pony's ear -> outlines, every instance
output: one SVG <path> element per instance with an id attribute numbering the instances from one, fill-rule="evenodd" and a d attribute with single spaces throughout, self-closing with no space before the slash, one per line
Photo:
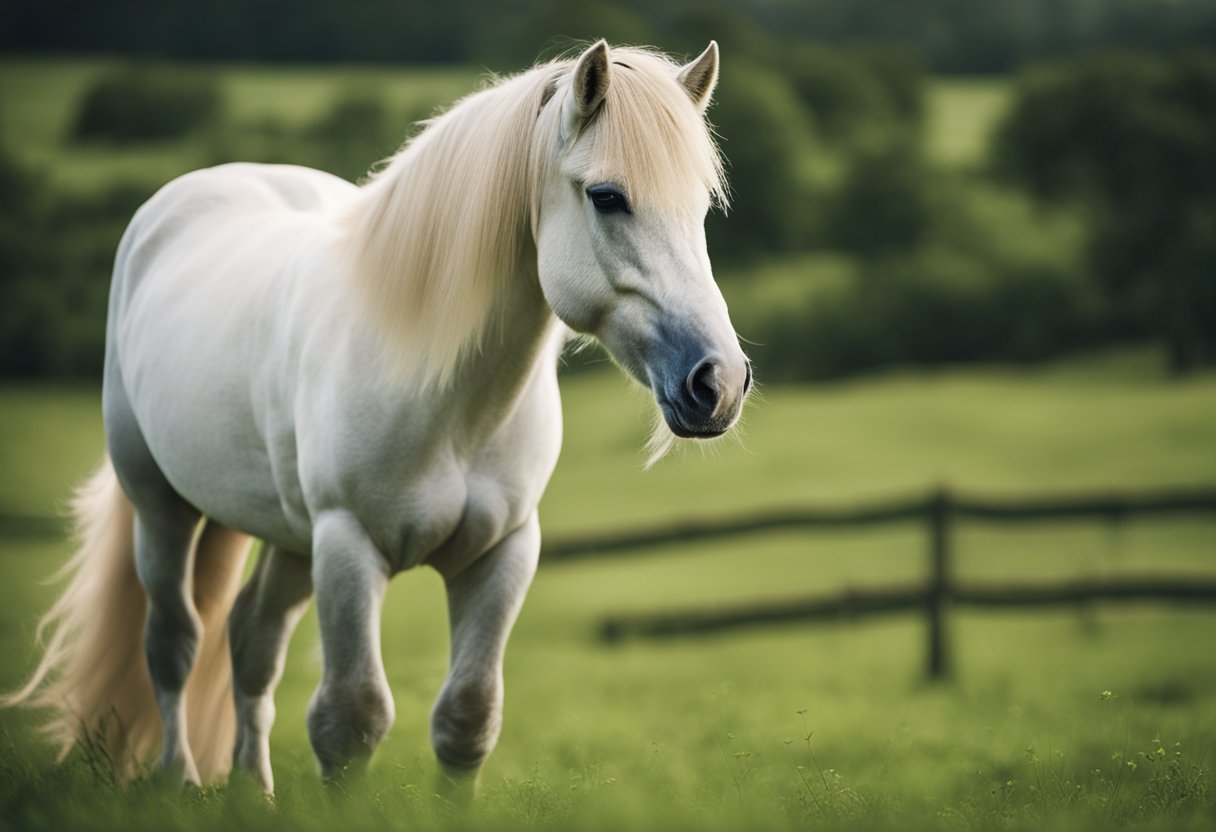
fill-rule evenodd
<path id="1" fill-rule="evenodd" d="M 610 79 L 609 49 L 605 40 L 601 39 L 584 51 L 578 60 L 573 72 L 571 86 L 571 98 L 566 116 L 568 133 L 576 132 L 577 127 L 592 116 L 602 103 L 609 87 Z"/>
<path id="2" fill-rule="evenodd" d="M 704 113 L 709 104 L 718 79 L 719 53 L 716 41 L 711 41 L 705 50 L 696 58 L 678 71 L 677 79 L 684 86 L 698 111 Z"/>

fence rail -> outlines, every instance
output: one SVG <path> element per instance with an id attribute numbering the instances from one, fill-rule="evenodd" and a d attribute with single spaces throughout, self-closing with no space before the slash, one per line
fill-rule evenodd
<path id="1" fill-rule="evenodd" d="M 954 518 L 984 521 L 1029 522 L 1091 518 L 1117 522 L 1127 517 L 1216 511 L 1216 487 L 1165 490 L 1151 493 L 1112 492 L 1090 495 L 1067 495 L 1012 499 L 1000 499 L 956 495 L 944 490 L 918 498 L 878 502 L 864 505 L 831 507 L 799 506 L 720 518 L 689 519 L 654 527 L 569 536 L 545 544 L 543 555 L 548 561 L 601 557 L 610 553 L 724 537 L 783 530 L 883 525 L 927 518 L 942 504 Z"/>
<path id="2" fill-rule="evenodd" d="M 931 596 L 928 586 L 900 585 L 888 587 L 849 588 L 837 593 L 800 599 L 770 601 L 762 605 L 712 608 L 679 612 L 608 617 L 601 625 L 601 635 L 605 640 L 614 641 L 632 636 L 661 637 L 710 634 L 734 628 L 814 620 L 847 620 L 852 617 L 923 610 L 930 606 Z M 956 606 L 981 607 L 1019 607 L 1052 606 L 1100 601 L 1127 602 L 1149 600 L 1163 600 L 1196 603 L 1216 602 L 1216 581 L 1207 576 L 1163 578 L 1139 577 L 1104 580 L 1081 580 L 1049 584 L 993 584 L 957 585 L 951 588 L 950 600 Z"/>
<path id="3" fill-rule="evenodd" d="M 664 526 L 573 537 L 547 542 L 541 555 L 551 564 L 603 557 L 668 545 L 786 530 L 873 526 L 919 521 L 927 527 L 930 574 L 922 584 L 848 589 L 831 595 L 664 613 L 609 616 L 601 625 L 602 638 L 613 641 L 631 637 L 663 637 L 710 634 L 733 628 L 919 612 L 926 618 L 928 676 L 939 680 L 951 671 L 947 614 L 953 606 L 1031 608 L 1096 602 L 1163 601 L 1200 604 L 1216 604 L 1216 579 L 1205 576 L 1129 576 L 1117 579 L 1032 583 L 971 584 L 957 582 L 952 575 L 951 527 L 959 520 L 1006 524 L 1092 519 L 1116 523 L 1133 518 L 1189 513 L 1216 513 L 1216 487 L 1009 499 L 962 496 L 942 490 L 914 499 L 835 507 L 794 507 L 733 517 L 688 520 Z M 60 518 L 9 515 L 0 511 L 0 534 L 37 537 L 62 534 L 67 526 Z"/>
<path id="4" fill-rule="evenodd" d="M 4 536 L 26 538 L 40 538 L 61 536 L 66 533 L 69 527 L 67 519 L 52 516 L 38 515 L 15 514 L 0 510 L 0 535 Z"/>
<path id="5" fill-rule="evenodd" d="M 929 575 L 923 584 L 848 589 L 840 593 L 746 605 L 664 613 L 609 616 L 600 626 L 601 637 L 610 642 L 630 637 L 662 637 L 709 634 L 732 628 L 848 618 L 920 611 L 926 618 L 928 676 L 938 680 L 951 674 L 947 617 L 951 606 L 1030 608 L 1095 602 L 1165 601 L 1206 604 L 1216 603 L 1216 580 L 1207 576 L 1131 576 L 1114 579 L 1035 583 L 967 584 L 953 579 L 951 529 L 958 520 L 1008 524 L 1089 519 L 1118 523 L 1130 518 L 1216 511 L 1216 488 L 1190 488 L 1138 493 L 1121 492 L 999 500 L 957 495 L 943 489 L 921 498 L 847 507 L 798 507 L 729 518 L 690 520 L 666 526 L 569 538 L 548 543 L 541 555 L 551 562 L 572 561 L 694 541 L 785 530 L 872 526 L 919 520 L 926 525 L 929 543 Z"/>

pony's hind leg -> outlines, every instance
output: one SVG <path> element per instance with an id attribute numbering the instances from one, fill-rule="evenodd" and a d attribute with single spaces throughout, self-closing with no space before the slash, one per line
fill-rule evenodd
<path id="1" fill-rule="evenodd" d="M 162 768 L 179 772 L 184 783 L 200 784 L 199 774 L 189 746 L 183 690 L 194 661 L 201 634 L 201 625 L 191 597 L 192 548 L 200 517 L 197 511 L 176 499 L 171 499 L 152 510 L 147 502 L 136 504 L 135 557 L 138 577 L 148 596 L 148 611 L 145 629 L 145 647 L 149 671 L 163 726 Z"/>
<path id="2" fill-rule="evenodd" d="M 269 735 L 275 716 L 274 691 L 281 677 L 290 636 L 305 610 L 312 591 L 310 565 L 307 560 L 268 544 L 260 557 L 254 573 L 238 596 L 229 620 L 229 635 L 233 668 L 233 684 L 237 723 L 233 763 L 236 768 L 250 773 L 266 793 L 271 794 L 274 788 L 269 749 Z"/>
<path id="3" fill-rule="evenodd" d="M 194 542 L 202 514 L 176 493 L 153 458 L 127 398 L 116 362 L 108 355 L 103 400 L 108 448 L 116 474 L 135 511 L 134 549 L 136 574 L 149 599 L 144 632 L 144 646 L 155 700 L 160 713 L 163 732 L 162 768 L 177 770 L 184 782 L 199 784 L 199 774 L 189 746 L 183 690 L 194 661 L 202 631 L 191 593 Z"/>
<path id="4" fill-rule="evenodd" d="M 458 575 L 446 578 L 451 631 L 451 652 L 449 673 L 433 709 L 431 723 L 433 748 L 445 773 L 456 784 L 474 788 L 479 769 L 496 744 L 501 725 L 503 694 L 502 664 L 507 641 L 535 572 L 540 548 L 540 532 L 536 515 Z"/>
<path id="5" fill-rule="evenodd" d="M 323 652 L 323 676 L 308 709 L 308 732 L 325 780 L 340 778 L 349 769 L 362 769 L 393 723 L 395 709 L 383 667 L 380 649 L 380 611 L 389 576 L 388 564 L 357 520 L 346 512 L 328 512 L 315 523 L 313 541 L 313 576 Z"/>

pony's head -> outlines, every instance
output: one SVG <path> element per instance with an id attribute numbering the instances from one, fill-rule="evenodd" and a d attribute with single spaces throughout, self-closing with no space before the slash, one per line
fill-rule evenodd
<path id="1" fill-rule="evenodd" d="M 644 49 L 610 49 L 602 40 L 589 48 L 555 81 L 538 119 L 537 165 L 541 178 L 533 215 L 540 284 L 550 306 L 567 327 L 597 337 L 621 366 L 652 391 L 669 431 L 680 437 L 707 438 L 722 435 L 736 423 L 751 383 L 751 372 L 712 274 L 703 223 L 710 205 L 724 199 L 721 160 L 703 116 L 718 78 L 718 52 L 716 42 L 685 67 Z"/>
<path id="2" fill-rule="evenodd" d="M 752 377 L 712 274 L 706 250 L 704 217 L 712 203 L 725 201 L 721 159 L 703 116 L 717 79 L 718 55 L 716 43 L 684 67 L 643 48 L 610 48 L 601 40 L 574 59 L 544 64 L 469 96 L 435 119 L 376 174 L 352 202 L 348 216 L 350 270 L 394 362 L 424 384 L 449 384 L 463 359 L 476 354 L 513 282 L 538 273 L 541 291 L 556 315 L 574 331 L 597 337 L 628 372 L 654 393 L 670 435 L 704 438 L 722 435 L 736 423 Z"/>

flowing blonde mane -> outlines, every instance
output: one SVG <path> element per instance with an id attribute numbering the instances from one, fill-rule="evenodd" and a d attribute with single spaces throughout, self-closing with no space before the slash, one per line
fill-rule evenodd
<path id="1" fill-rule="evenodd" d="M 675 212 L 703 203 L 705 191 L 720 204 L 726 200 L 721 158 L 706 124 L 675 77 L 678 65 L 663 55 L 639 48 L 613 48 L 614 74 L 604 103 L 581 136 L 561 137 L 561 109 L 575 61 L 565 59 L 543 64 L 471 94 L 434 119 L 364 184 L 348 216 L 351 275 L 388 347 L 391 358 L 421 384 L 447 385 L 462 359 L 480 349 L 484 333 L 495 324 L 495 302 L 506 282 L 536 273 L 536 257 L 533 236 L 544 176 L 552 174 L 564 142 L 572 142 L 587 176 L 622 180 L 635 204 Z"/>

